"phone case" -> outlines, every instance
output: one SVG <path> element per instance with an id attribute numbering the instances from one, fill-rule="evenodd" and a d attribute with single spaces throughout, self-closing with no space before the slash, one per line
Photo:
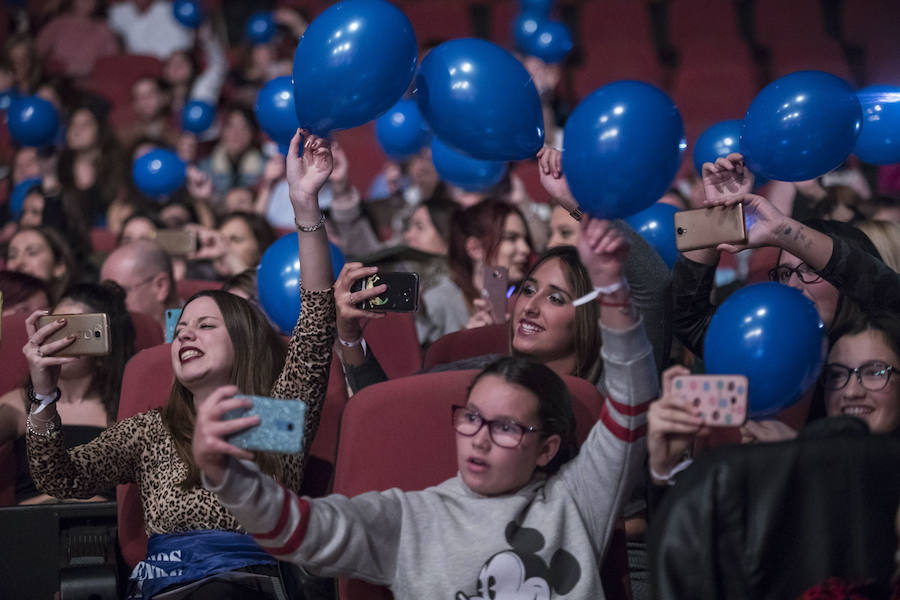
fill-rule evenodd
<path id="1" fill-rule="evenodd" d="M 156 232 L 155 240 L 165 252 L 171 256 L 185 256 L 194 252 L 198 249 L 198 239 L 196 233 L 192 231 L 178 230 L 168 230 L 164 229 Z"/>
<path id="2" fill-rule="evenodd" d="M 508 271 L 505 267 L 486 266 L 484 272 L 482 287 L 482 293 L 484 297 L 490 301 L 494 318 L 496 323 L 502 323 L 506 321 L 508 284 Z"/>
<path id="3" fill-rule="evenodd" d="M 259 425 L 237 433 L 227 438 L 230 443 L 245 449 L 290 454 L 297 454 L 302 450 L 307 404 L 297 399 L 285 399 L 256 396 L 237 396 L 250 399 L 254 405 L 248 409 L 239 409 L 227 412 L 222 419 L 227 420 L 247 416 L 259 416 L 261 420 Z"/>
<path id="4" fill-rule="evenodd" d="M 704 248 L 710 248 L 722 243 L 746 243 L 747 237 L 742 204 L 737 204 L 728 207 L 718 206 L 707 208 L 679 211 L 674 214 L 674 222 L 676 237 L 676 247 L 680 252 Z"/>
<path id="5" fill-rule="evenodd" d="M 693 375 L 689 376 L 676 377 L 673 382 L 673 392 L 686 405 L 699 409 L 704 423 L 710 426 L 718 426 L 731 427 L 743 425 L 747 418 L 747 401 L 748 385 L 747 378 L 742 375 Z"/>
<path id="6" fill-rule="evenodd" d="M 38 329 L 62 317 L 66 317 L 67 323 L 61 329 L 53 333 L 44 343 L 56 341 L 74 333 L 77 337 L 72 344 L 53 354 L 60 357 L 71 356 L 104 355 L 110 353 L 109 340 L 109 322 L 106 313 L 86 313 L 88 314 L 65 315 L 60 314 L 43 316 L 38 319 Z"/>
<path id="7" fill-rule="evenodd" d="M 167 309 L 165 313 L 166 318 L 165 331 L 165 343 L 169 343 L 173 342 L 175 329 L 181 315 L 182 309 Z"/>
<path id="8" fill-rule="evenodd" d="M 355 292 L 379 286 L 383 283 L 387 284 L 388 288 L 385 294 L 357 303 L 357 307 L 362 310 L 400 312 L 415 312 L 418 307 L 418 299 L 419 277 L 418 273 L 412 272 L 390 272 L 386 273 L 378 273 L 356 281 L 350 289 Z"/>

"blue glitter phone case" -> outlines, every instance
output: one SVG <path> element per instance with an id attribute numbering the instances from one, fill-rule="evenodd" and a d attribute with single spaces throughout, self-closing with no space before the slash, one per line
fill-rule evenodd
<path id="1" fill-rule="evenodd" d="M 245 449 L 290 454 L 299 453 L 303 445 L 304 429 L 307 404 L 297 399 L 284 399 L 256 396 L 236 396 L 252 400 L 253 408 L 230 411 L 223 416 L 224 421 L 240 417 L 258 415 L 261 420 L 259 425 L 237 433 L 227 438 L 230 443 Z"/>

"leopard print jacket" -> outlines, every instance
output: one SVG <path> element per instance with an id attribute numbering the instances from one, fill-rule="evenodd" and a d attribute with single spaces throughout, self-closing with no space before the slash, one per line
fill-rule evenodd
<path id="1" fill-rule="evenodd" d="M 144 513 L 145 530 L 149 534 L 167 534 L 200 529 L 243 531 L 236 519 L 223 508 L 214 494 L 200 487 L 184 491 L 179 485 L 187 474 L 188 467 L 178 456 L 171 438 L 162 420 L 160 410 L 156 409 L 128 418 L 113 425 L 90 443 L 66 451 L 61 433 L 56 431 L 47 436 L 26 434 L 30 469 L 38 489 L 58 498 L 88 498 L 121 483 L 135 483 L 139 486 Z M 306 456 L 318 426 L 326 394 L 335 332 L 335 307 L 333 290 L 323 291 L 301 290 L 301 315 L 291 338 L 287 360 L 271 392 L 272 397 L 299 398 L 308 404 L 303 453 L 284 457 L 284 485 L 299 491 Z"/>

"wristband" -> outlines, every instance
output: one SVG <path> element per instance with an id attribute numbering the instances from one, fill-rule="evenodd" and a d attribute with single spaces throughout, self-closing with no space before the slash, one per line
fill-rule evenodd
<path id="1" fill-rule="evenodd" d="M 667 486 L 675 486 L 675 481 L 674 477 L 681 472 L 687 469 L 693 462 L 693 458 L 687 457 L 679 463 L 668 473 L 664 475 L 658 473 L 653 470 L 652 467 L 649 467 L 649 472 L 654 479 L 665 483 Z"/>
<path id="2" fill-rule="evenodd" d="M 628 289 L 628 285 L 624 278 L 617 282 L 607 286 L 601 286 L 595 287 L 593 291 L 583 296 L 576 299 L 573 303 L 574 306 L 580 306 L 589 302 L 595 299 L 600 295 L 608 295 L 613 293 L 622 289 Z"/>
<path id="3" fill-rule="evenodd" d="M 31 412 L 34 414 L 38 414 L 48 406 L 58 401 L 61 396 L 61 390 L 57 387 L 54 393 L 46 395 L 37 393 L 31 388 L 32 401 L 40 404 Z"/>
<path id="4" fill-rule="evenodd" d="M 350 348 L 355 347 L 360 345 L 363 339 L 363 335 L 361 333 L 358 338 L 352 341 L 347 341 L 343 339 L 338 336 L 338 341 L 342 346 Z"/>

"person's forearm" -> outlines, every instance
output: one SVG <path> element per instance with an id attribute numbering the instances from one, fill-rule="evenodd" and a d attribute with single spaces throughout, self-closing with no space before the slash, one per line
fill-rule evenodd
<path id="1" fill-rule="evenodd" d="M 325 228 L 323 226 L 311 232 L 298 231 L 301 280 L 301 284 L 305 289 L 314 291 L 329 289 L 333 283 L 333 274 L 328 242 Z M 319 223 L 322 213 L 315 198 L 292 198 L 296 222 L 300 225 L 306 227 L 312 227 Z"/>
<path id="2" fill-rule="evenodd" d="M 791 218 L 786 218 L 773 229 L 772 238 L 772 245 L 779 247 L 799 258 L 811 268 L 818 271 L 824 268 L 828 263 L 833 251 L 833 242 L 829 236 L 813 229 Z"/>

